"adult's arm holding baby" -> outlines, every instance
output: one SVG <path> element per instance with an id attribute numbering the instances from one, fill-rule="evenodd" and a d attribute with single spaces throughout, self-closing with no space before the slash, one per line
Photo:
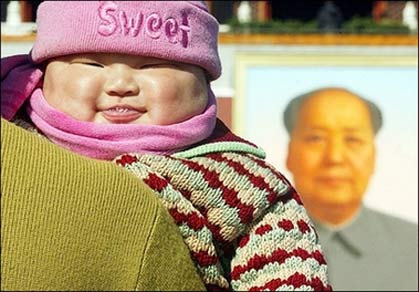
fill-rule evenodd
<path id="1" fill-rule="evenodd" d="M 1 124 L 1 284 L 1 290 L 204 290 L 203 285 L 190 258 L 189 253 L 175 224 L 155 196 L 144 183 L 112 163 L 85 158 L 65 150 L 2 119 Z"/>

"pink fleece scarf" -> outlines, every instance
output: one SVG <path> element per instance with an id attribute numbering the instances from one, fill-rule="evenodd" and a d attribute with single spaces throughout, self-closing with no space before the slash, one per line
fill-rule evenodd
<path id="1" fill-rule="evenodd" d="M 169 154 L 182 150 L 208 137 L 212 132 L 216 123 L 216 98 L 209 88 L 209 101 L 206 110 L 201 114 L 181 123 L 165 126 L 141 125 L 109 125 L 78 121 L 51 107 L 45 100 L 41 89 L 43 72 L 38 66 L 31 61 L 29 55 L 17 55 L 1 59 L 1 116 L 7 120 L 11 120 L 29 97 L 28 113 L 35 125 L 53 142 L 78 153 L 90 157 L 100 159 L 112 159 L 116 156 L 127 152 Z"/>
<path id="2" fill-rule="evenodd" d="M 64 113 L 57 110 L 49 105 L 44 98 L 42 91 L 39 87 L 34 91 L 29 100 L 27 111 L 32 121 L 51 141 L 65 148 L 85 156 L 98 159 L 110 160 L 121 154 L 130 152 L 154 154 L 170 154 L 184 149 L 208 137 L 214 129 L 216 121 L 216 102 L 214 94 L 209 89 L 209 100 L 207 108 L 203 113 L 181 123 L 163 126 L 153 125 L 123 124 L 100 124 L 76 120 Z"/>

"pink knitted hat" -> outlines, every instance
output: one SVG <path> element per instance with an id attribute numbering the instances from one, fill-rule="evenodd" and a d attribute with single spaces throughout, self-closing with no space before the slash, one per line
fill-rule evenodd
<path id="1" fill-rule="evenodd" d="M 39 63 L 47 59 L 70 54 L 95 52 L 122 53 L 160 58 L 198 65 L 208 72 L 213 80 L 218 78 L 221 73 L 221 66 L 217 48 L 218 36 L 218 21 L 209 13 L 205 1 L 46 1 L 40 4 L 37 13 L 37 37 L 31 52 L 32 61 Z"/>

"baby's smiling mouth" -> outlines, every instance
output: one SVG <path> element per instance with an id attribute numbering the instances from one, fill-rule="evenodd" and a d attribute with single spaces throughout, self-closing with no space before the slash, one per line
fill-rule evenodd
<path id="1" fill-rule="evenodd" d="M 145 113 L 145 110 L 141 109 L 137 109 L 133 107 L 124 105 L 120 105 L 122 106 L 115 106 L 102 111 L 103 115 L 105 118 L 107 120 L 111 123 L 129 123 L 134 121 L 138 119 L 141 115 Z"/>

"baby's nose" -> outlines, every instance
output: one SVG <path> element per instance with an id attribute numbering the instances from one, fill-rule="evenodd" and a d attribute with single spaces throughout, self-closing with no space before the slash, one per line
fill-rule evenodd
<path id="1" fill-rule="evenodd" d="M 139 94 L 140 88 L 131 71 L 130 68 L 117 68 L 119 69 L 114 69 L 110 71 L 104 89 L 107 94 L 114 96 L 119 96 L 123 97 L 126 96 L 134 96 Z"/>

